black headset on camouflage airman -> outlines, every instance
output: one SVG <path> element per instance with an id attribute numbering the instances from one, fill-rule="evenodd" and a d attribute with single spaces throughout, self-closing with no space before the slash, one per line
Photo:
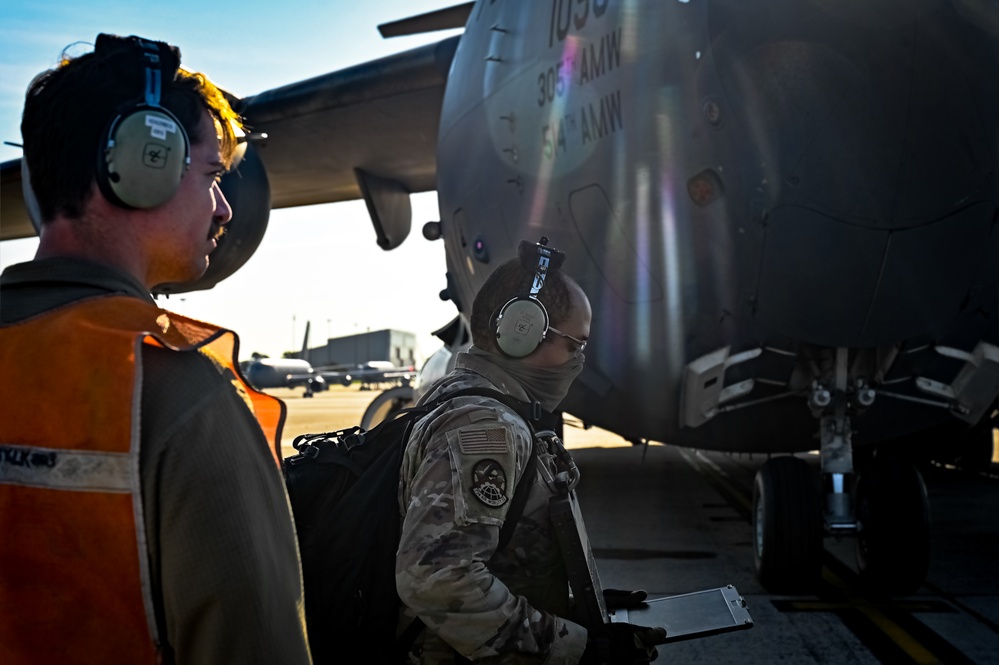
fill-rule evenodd
<path id="1" fill-rule="evenodd" d="M 549 239 L 543 235 L 539 242 L 533 245 L 527 241 L 521 241 L 519 249 L 519 257 L 525 268 L 536 273 L 529 293 L 517 296 L 506 302 L 493 317 L 494 335 L 498 348 L 504 355 L 514 358 L 523 358 L 533 353 L 544 340 L 548 332 L 550 323 L 547 310 L 537 297 L 543 287 L 548 272 L 559 269 L 566 258 L 563 252 L 547 246 Z"/>
<path id="2" fill-rule="evenodd" d="M 126 38 L 101 33 L 97 38 L 94 52 L 115 55 L 113 51 L 120 51 L 122 56 L 133 57 L 144 72 L 144 95 L 123 105 L 109 124 L 102 139 L 97 157 L 97 182 L 104 196 L 113 203 L 124 208 L 151 209 L 163 204 L 175 194 L 190 163 L 190 144 L 187 132 L 177 117 L 160 104 L 163 85 L 173 80 L 180 66 L 179 52 L 165 43 L 147 40 L 134 36 Z"/>

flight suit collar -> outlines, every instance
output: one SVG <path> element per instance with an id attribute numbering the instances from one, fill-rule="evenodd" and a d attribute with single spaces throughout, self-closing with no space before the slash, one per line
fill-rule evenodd
<path id="1" fill-rule="evenodd" d="M 45 283 L 53 286 L 63 283 L 78 286 L 89 286 L 95 289 L 138 297 L 153 303 L 153 298 L 147 289 L 131 275 L 106 265 L 82 259 L 62 257 L 38 259 L 10 266 L 0 275 L 0 284 L 5 287 L 22 285 L 30 283 Z"/>

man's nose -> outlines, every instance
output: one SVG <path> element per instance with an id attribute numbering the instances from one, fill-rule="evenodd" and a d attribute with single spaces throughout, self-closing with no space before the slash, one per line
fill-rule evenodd
<path id="1" fill-rule="evenodd" d="M 215 205 L 214 218 L 218 224 L 223 225 L 232 220 L 232 210 L 218 183 L 213 184 L 215 191 Z"/>

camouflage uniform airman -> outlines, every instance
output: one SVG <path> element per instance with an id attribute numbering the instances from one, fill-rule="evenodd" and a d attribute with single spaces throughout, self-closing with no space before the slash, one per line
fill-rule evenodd
<path id="1" fill-rule="evenodd" d="M 413 611 L 428 625 L 411 662 L 437 665 L 454 662 L 455 650 L 475 662 L 577 664 L 586 646 L 586 629 L 564 618 L 569 615 L 568 581 L 547 508 L 553 493 L 552 468 L 546 455 L 540 454 L 524 510 L 507 547 L 497 552 L 498 537 L 516 486 L 531 453 L 532 435 L 525 421 L 507 406 L 486 397 L 457 397 L 418 422 L 409 440 L 401 468 L 400 505 L 404 517 L 396 570 L 397 588 L 411 618 Z M 529 400 L 523 388 L 512 376 L 479 355 L 459 354 L 455 370 L 435 385 L 424 399 L 429 400 L 467 387 L 492 388 L 522 400 Z"/>

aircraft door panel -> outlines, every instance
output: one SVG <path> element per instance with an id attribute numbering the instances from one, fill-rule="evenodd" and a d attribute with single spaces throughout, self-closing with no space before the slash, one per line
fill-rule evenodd
<path id="1" fill-rule="evenodd" d="M 657 301 L 663 298 L 663 287 L 649 270 L 649 264 L 655 260 L 648 254 L 656 250 L 648 237 L 642 243 L 628 234 L 628 228 L 620 222 L 606 193 L 600 185 L 593 184 L 569 193 L 569 206 L 572 219 L 581 242 L 592 260 L 592 264 L 618 298 L 629 304 Z"/>

